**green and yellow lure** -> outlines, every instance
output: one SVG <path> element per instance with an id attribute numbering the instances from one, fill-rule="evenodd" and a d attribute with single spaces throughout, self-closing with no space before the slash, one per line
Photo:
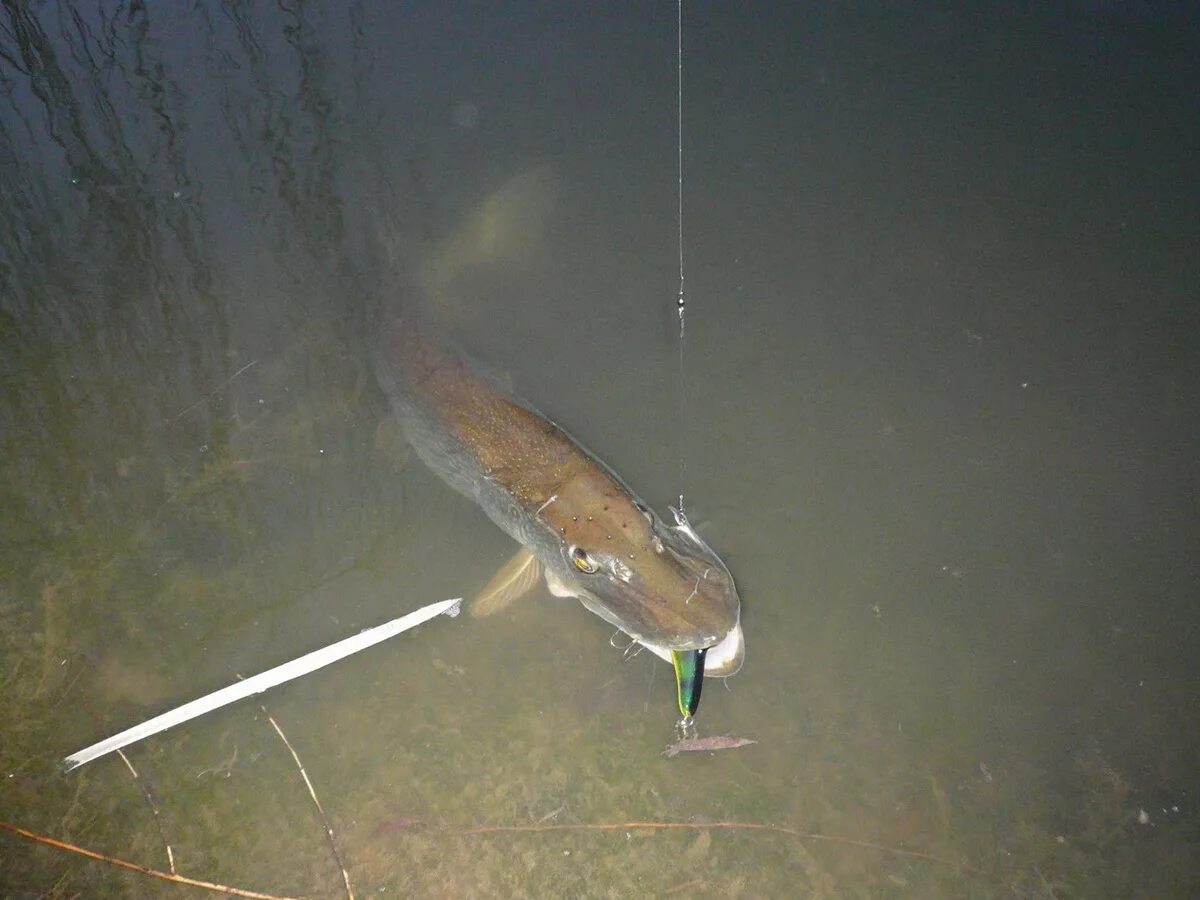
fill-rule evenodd
<path id="1" fill-rule="evenodd" d="M 686 718 L 692 717 L 698 709 L 700 700 L 704 673 L 704 662 L 707 648 L 696 650 L 671 651 L 672 660 L 676 676 L 678 703 L 681 714 Z"/>

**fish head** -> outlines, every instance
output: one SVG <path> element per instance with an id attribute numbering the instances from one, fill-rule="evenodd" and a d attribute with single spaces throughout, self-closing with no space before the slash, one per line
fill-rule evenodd
<path id="1" fill-rule="evenodd" d="M 585 607 L 666 659 L 672 651 L 710 649 L 705 665 L 706 674 L 724 677 L 740 669 L 743 653 L 739 595 L 729 570 L 677 510 L 672 510 L 674 524 L 667 523 L 610 473 L 595 469 L 566 481 L 539 513 L 557 536 L 556 558 L 546 561 L 548 585 L 554 594 L 577 597 Z"/>

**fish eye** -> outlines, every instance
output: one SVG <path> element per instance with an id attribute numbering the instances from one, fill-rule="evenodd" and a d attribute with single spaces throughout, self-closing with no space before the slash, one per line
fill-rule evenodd
<path id="1" fill-rule="evenodd" d="M 588 552 L 582 548 L 578 547 L 573 547 L 568 551 L 572 562 L 578 570 L 586 574 L 594 574 L 599 570 L 600 566 Z"/>

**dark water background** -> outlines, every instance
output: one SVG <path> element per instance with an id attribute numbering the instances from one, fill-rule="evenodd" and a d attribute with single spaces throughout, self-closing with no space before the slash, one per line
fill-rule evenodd
<path id="1" fill-rule="evenodd" d="M 1200 446 L 1200 18 L 1184 4 L 930 5 L 688 4 L 684 21 L 686 366 L 677 374 L 675 6 L 670 4 L 3 3 L 0 38 L 0 819 L 161 869 L 169 841 L 181 873 L 270 892 L 338 896 L 342 882 L 296 768 L 255 702 L 223 710 L 128 750 L 160 809 L 160 824 L 119 758 L 56 775 L 61 756 L 208 690 L 429 602 L 476 591 L 513 550 L 507 539 L 405 453 L 366 361 L 379 309 L 415 271 L 451 271 L 434 299 L 459 337 L 663 509 L 683 489 L 691 515 L 739 580 L 749 660 L 727 691 L 711 683 L 699 717 L 702 733 L 753 736 L 759 744 L 723 755 L 661 758 L 674 719 L 670 669 L 645 655 L 623 663 L 604 624 L 575 605 L 539 597 L 492 621 L 442 620 L 265 696 L 320 793 L 357 893 L 412 896 L 1194 897 L 1200 892 L 1197 450 Z M 0 889 L 49 896 L 159 896 L 163 884 L 0 834 Z M 578 831 L 469 836 L 442 831 L 474 825 L 565 825 L 637 821 L 776 823 L 840 841 L 721 829 Z M 846 842 L 933 854 L 934 861 Z M 447 245 L 464 222 L 472 242 Z"/>

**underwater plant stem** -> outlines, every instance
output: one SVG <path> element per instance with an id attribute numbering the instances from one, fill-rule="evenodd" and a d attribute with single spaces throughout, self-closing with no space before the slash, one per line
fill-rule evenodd
<path id="1" fill-rule="evenodd" d="M 333 829 L 317 796 L 311 781 L 296 751 L 283 731 L 274 718 L 267 710 L 263 704 L 260 708 L 290 753 L 298 769 L 317 811 L 328 840 L 334 860 L 338 867 L 341 875 L 348 900 L 354 900 L 354 896 L 349 875 L 338 849 Z"/>
<path id="2" fill-rule="evenodd" d="M 762 823 L 735 821 L 725 821 L 701 823 L 654 821 L 629 821 L 631 822 L 531 825 L 506 825 L 479 826 L 444 830 L 445 834 L 464 836 L 511 833 L 527 833 L 565 831 L 673 830 L 767 831 L 791 836 L 803 841 L 822 842 L 871 850 L 891 855 L 931 862 L 957 869 L 962 872 L 970 873 L 976 871 L 969 864 L 928 853 L 885 845 L 862 840 L 799 830 L 785 826 Z"/>
<path id="3" fill-rule="evenodd" d="M 253 891 L 161 871 L 85 848 L 25 829 L 1 820 L 0 829 L 17 835 L 40 844 L 63 850 L 163 880 L 202 888 L 212 891 L 258 900 L 297 900 L 293 898 Z"/>
<path id="4" fill-rule="evenodd" d="M 170 874 L 177 874 L 172 847 L 167 835 L 162 815 L 147 784 L 122 750 L 118 749 L 116 752 L 130 773 L 147 803 L 153 815 L 156 826 L 164 843 Z"/>

